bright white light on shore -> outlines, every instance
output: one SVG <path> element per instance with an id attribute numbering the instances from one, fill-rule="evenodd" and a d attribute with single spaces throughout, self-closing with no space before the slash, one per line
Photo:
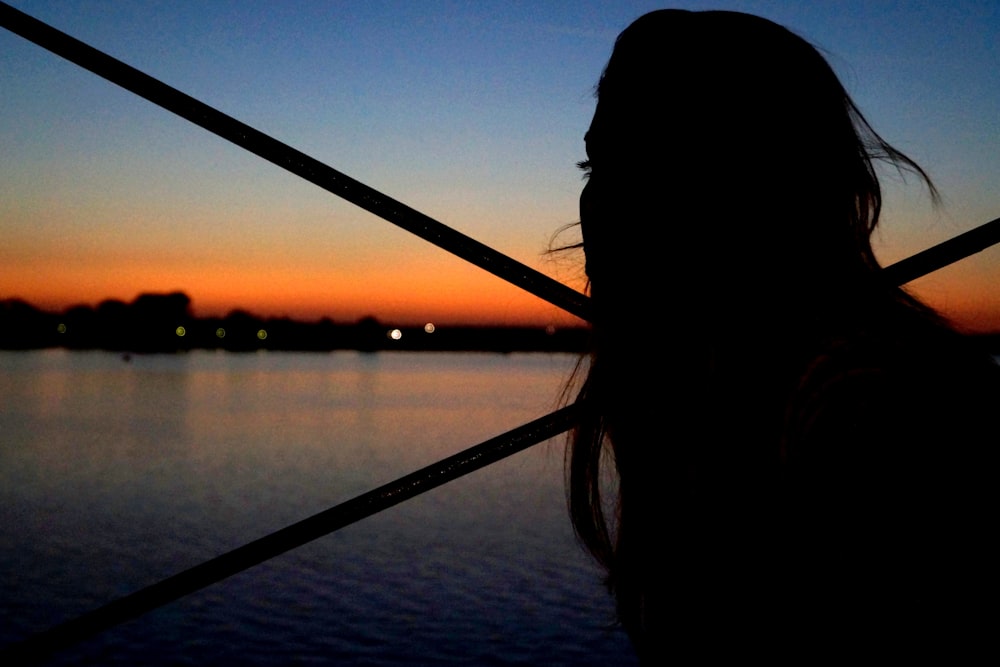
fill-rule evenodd
<path id="1" fill-rule="evenodd" d="M 400 340 L 402 336 L 402 332 L 399 328 L 394 328 L 388 332 L 388 337 L 394 340 Z"/>
<path id="2" fill-rule="evenodd" d="M 434 332 L 436 328 L 434 324 L 429 322 L 424 325 L 424 331 L 429 334 Z"/>

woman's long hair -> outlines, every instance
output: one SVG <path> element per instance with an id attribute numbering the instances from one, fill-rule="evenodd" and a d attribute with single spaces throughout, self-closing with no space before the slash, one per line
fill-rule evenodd
<path id="1" fill-rule="evenodd" d="M 684 569 L 704 567 L 715 555 L 700 552 L 679 556 L 671 541 L 706 539 L 706 512 L 720 522 L 779 470 L 789 400 L 810 362 L 832 341 L 887 313 L 907 311 L 931 323 L 935 315 L 900 289 L 884 283 L 870 241 L 883 205 L 876 161 L 916 175 L 938 197 L 924 170 L 874 132 L 818 50 L 785 28 L 764 19 L 739 13 L 663 10 L 642 16 L 620 35 L 597 89 L 597 109 L 587 137 L 587 183 L 581 196 L 581 223 L 588 279 L 595 309 L 593 355 L 578 397 L 584 417 L 574 432 L 567 467 L 570 511 L 577 536 L 607 572 L 621 622 L 643 652 L 644 639 L 671 595 L 687 601 L 707 593 L 683 590 Z"/>

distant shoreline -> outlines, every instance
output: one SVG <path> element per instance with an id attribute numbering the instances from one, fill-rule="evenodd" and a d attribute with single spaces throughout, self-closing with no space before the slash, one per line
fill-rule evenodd
<path id="1" fill-rule="evenodd" d="M 333 351 L 337 350 L 390 351 L 585 352 L 589 345 L 589 327 L 560 327 L 445 325 L 408 326 L 382 322 L 371 316 L 352 323 L 336 323 L 326 317 L 314 323 L 284 318 L 263 318 L 242 310 L 235 310 L 225 317 L 195 317 L 190 312 L 190 298 L 181 292 L 167 294 L 142 294 L 130 303 L 107 299 L 95 307 L 77 306 L 58 312 L 44 311 L 22 300 L 12 299 L 0 301 L 0 350 L 21 350 L 56 348 L 105 350 L 126 353 L 174 353 L 198 349 L 250 352 L 260 350 L 289 351 Z"/>
<path id="2" fill-rule="evenodd" d="M 20 299 L 0 300 L 0 350 L 25 350 L 55 348 L 104 350 L 125 353 L 174 353 L 197 349 L 249 352 L 260 350 L 321 352 L 342 350 L 377 351 L 498 352 L 557 352 L 584 353 L 590 349 L 590 328 L 583 326 L 552 327 L 467 325 L 398 325 L 367 317 L 352 323 L 336 323 L 327 317 L 313 323 L 286 318 L 264 318 L 236 309 L 224 317 L 196 317 L 190 313 L 190 298 L 179 292 L 167 294 L 142 294 L 130 303 L 107 299 L 96 306 L 76 306 L 60 312 L 44 311 Z M 1000 332 L 985 334 L 967 334 L 991 354 L 1000 356 Z"/>

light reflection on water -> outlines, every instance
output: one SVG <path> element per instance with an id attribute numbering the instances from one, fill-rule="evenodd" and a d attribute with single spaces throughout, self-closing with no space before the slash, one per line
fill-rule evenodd
<path id="1" fill-rule="evenodd" d="M 181 355 L 121 357 L 99 352 L 0 353 L 0 569 L 6 582 L 0 643 L 6 644 L 498 434 L 553 409 L 575 359 L 562 355 L 418 354 L 234 354 L 199 352 Z M 537 447 L 292 552 L 114 630 L 57 658 L 56 664 L 89 660 L 104 664 L 286 664 L 292 662 L 368 664 L 631 664 L 631 654 L 621 633 L 604 630 L 612 614 L 597 573 L 571 537 L 562 487 L 562 447 L 559 439 Z"/>

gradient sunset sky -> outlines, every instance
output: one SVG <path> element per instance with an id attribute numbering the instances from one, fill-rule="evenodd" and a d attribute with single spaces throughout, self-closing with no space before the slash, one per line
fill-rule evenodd
<path id="1" fill-rule="evenodd" d="M 652 2 L 543 2 L 213 1 L 7 0 L 10 4 L 563 282 L 582 288 L 582 260 L 544 255 L 553 232 L 576 219 L 584 134 L 593 111 L 592 90 L 618 33 L 637 16 L 665 5 Z M 110 298 L 130 300 L 142 291 L 186 291 L 198 315 L 221 315 L 238 306 L 261 315 L 352 321 L 369 314 L 401 322 L 567 323 L 576 321 L 545 303 L 22 39 L 0 29 L 0 299 L 16 297 L 53 309 Z M 678 2 L 670 6 L 694 9 L 733 9 L 758 14 L 787 26 L 822 48 L 874 128 L 927 169 L 945 199 L 936 210 L 918 180 L 887 173 L 887 203 L 877 249 L 886 264 L 1000 216 L 1000 2 L 965 2 Z M 994 248 L 913 284 L 914 291 L 967 329 L 1000 329 L 1000 248 Z"/>

